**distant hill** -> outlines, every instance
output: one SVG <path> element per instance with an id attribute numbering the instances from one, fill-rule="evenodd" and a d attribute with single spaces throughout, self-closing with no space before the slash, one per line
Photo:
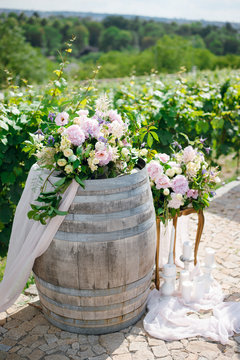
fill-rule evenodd
<path id="1" fill-rule="evenodd" d="M 179 24 L 189 23 L 196 22 L 200 22 L 204 25 L 210 25 L 223 26 L 226 22 L 215 21 L 197 20 L 193 20 L 177 18 L 165 18 L 161 17 L 141 16 L 132 15 L 116 14 L 101 13 L 85 12 L 63 11 L 40 11 L 32 10 L 10 9 L 0 9 L 0 13 L 9 13 L 13 12 L 19 14 L 23 12 L 29 17 L 33 15 L 33 13 L 38 13 L 40 17 L 60 16 L 65 17 L 72 17 L 87 18 L 85 17 L 91 18 L 97 21 L 102 21 L 105 17 L 110 16 L 121 16 L 127 19 L 131 19 L 137 17 L 143 20 L 152 20 L 160 22 L 170 23 L 175 22 Z M 240 23 L 230 22 L 232 26 L 236 29 L 240 29 Z"/>

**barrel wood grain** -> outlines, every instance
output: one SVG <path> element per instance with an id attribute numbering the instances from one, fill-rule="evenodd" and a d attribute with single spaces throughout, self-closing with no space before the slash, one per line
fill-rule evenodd
<path id="1" fill-rule="evenodd" d="M 150 187 L 146 167 L 136 173 L 112 179 L 96 180 L 87 180 L 85 189 L 79 188 L 67 215 L 46 252 L 36 260 L 33 269 L 41 301 L 46 318 L 55 325 L 65 330 L 79 333 L 94 334 L 101 334 L 113 331 L 117 331 L 135 322 L 140 318 L 144 311 L 150 286 L 155 256 L 156 229 L 155 224 L 155 215 Z"/>

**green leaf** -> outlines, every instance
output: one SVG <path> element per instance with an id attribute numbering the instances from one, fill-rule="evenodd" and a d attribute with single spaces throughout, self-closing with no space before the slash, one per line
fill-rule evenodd
<path id="1" fill-rule="evenodd" d="M 35 212 L 36 211 L 32 210 L 28 212 L 27 215 L 29 219 L 32 219 L 35 213 Z"/>
<path id="2" fill-rule="evenodd" d="M 54 182 L 54 186 L 58 187 L 63 185 L 65 183 L 66 179 L 66 177 L 64 177 L 62 178 L 55 183 Z"/>
<path id="3" fill-rule="evenodd" d="M 15 173 L 9 172 L 2 172 L 0 176 L 1 178 L 2 183 L 5 184 L 13 184 L 15 182 L 16 178 L 17 177 L 13 174 Z"/>
<path id="4" fill-rule="evenodd" d="M 0 128 L 1 128 L 7 131 L 9 130 L 9 127 L 4 121 L 0 120 Z"/>
<path id="5" fill-rule="evenodd" d="M 149 133 L 148 132 L 147 140 L 147 144 L 149 147 L 150 149 L 153 143 L 153 138 L 151 134 Z"/>
<path id="6" fill-rule="evenodd" d="M 77 155 L 81 155 L 82 153 L 82 149 L 83 151 L 82 146 L 78 146 L 76 151 Z"/>
<path id="7" fill-rule="evenodd" d="M 77 160 L 73 162 L 73 167 L 74 171 L 80 164 L 80 161 L 78 160 Z"/>
<path id="8" fill-rule="evenodd" d="M 85 184 L 84 183 L 79 177 L 80 176 L 75 175 L 75 180 L 84 188 L 85 188 Z"/>
<path id="9" fill-rule="evenodd" d="M 151 132 L 151 134 L 155 140 L 159 142 L 159 140 L 158 136 L 156 132 Z"/>
<path id="10" fill-rule="evenodd" d="M 68 214 L 68 212 L 66 211 L 61 211 L 57 209 L 54 208 L 54 212 L 58 215 L 64 216 Z"/>
<path id="11" fill-rule="evenodd" d="M 10 206 L 10 204 L 1 204 L 0 209 L 0 221 L 5 224 L 9 223 L 9 222 L 11 219 L 13 215 L 13 210 Z"/>

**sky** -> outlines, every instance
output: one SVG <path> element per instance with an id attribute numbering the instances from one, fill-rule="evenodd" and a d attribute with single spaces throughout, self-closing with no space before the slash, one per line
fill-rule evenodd
<path id="1" fill-rule="evenodd" d="M 38 1 L 34 0 L 0 0 L 0 8 L 48 11 L 60 11 L 62 10 L 69 11 L 92 12 L 99 13 L 140 15 L 173 18 L 182 18 L 194 20 L 210 20 L 234 22 L 240 22 L 240 0 L 66 0 L 42 0 Z"/>

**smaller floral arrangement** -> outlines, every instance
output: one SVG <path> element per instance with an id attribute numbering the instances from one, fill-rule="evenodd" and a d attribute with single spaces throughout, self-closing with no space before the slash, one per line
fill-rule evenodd
<path id="1" fill-rule="evenodd" d="M 40 221 L 44 224 L 47 218 L 57 215 L 65 215 L 65 213 L 59 211 L 58 208 L 61 198 L 61 194 L 74 178 L 83 188 L 85 179 L 110 178 L 133 172 L 139 158 L 147 156 L 148 151 L 145 149 L 135 149 L 132 145 L 131 138 L 127 122 L 125 122 L 117 111 L 109 108 L 109 103 L 105 96 L 96 101 L 96 109 L 88 111 L 83 109 L 72 114 L 65 111 L 57 114 L 49 113 L 47 118 L 41 122 L 41 128 L 30 138 L 33 140 L 25 142 L 27 146 L 28 151 L 36 156 L 39 166 L 50 170 L 49 176 L 56 170 L 61 178 L 58 182 L 54 184 L 54 189 L 50 192 L 46 192 L 46 182 L 44 183 L 37 201 L 44 204 L 37 205 L 31 204 L 32 209 L 28 214 L 29 218 Z"/>
<path id="2" fill-rule="evenodd" d="M 179 150 L 174 152 L 170 156 L 164 153 L 155 154 L 154 158 L 147 164 L 147 168 L 151 183 L 154 202 L 156 213 L 164 223 L 181 211 L 192 206 L 197 211 L 209 206 L 209 200 L 216 194 L 213 190 L 218 182 L 220 182 L 219 173 L 216 169 L 211 168 L 205 160 L 204 150 L 208 153 L 211 149 L 203 147 L 205 139 L 201 139 L 193 142 L 188 146 L 183 149 L 176 141 L 174 144 Z"/>

